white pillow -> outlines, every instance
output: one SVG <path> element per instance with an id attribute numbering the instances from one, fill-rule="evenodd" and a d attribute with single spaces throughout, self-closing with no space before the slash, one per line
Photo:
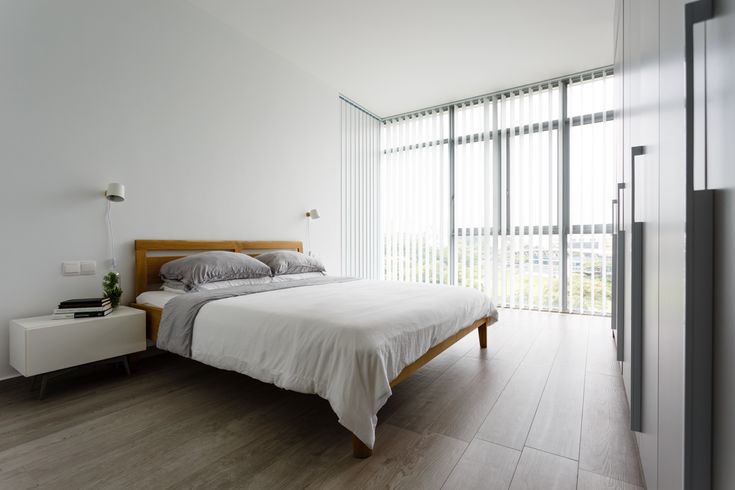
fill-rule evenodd
<path id="1" fill-rule="evenodd" d="M 272 282 L 285 282 L 297 280 L 300 280 L 317 277 L 322 277 L 326 275 L 324 272 L 306 272 L 302 273 L 286 274 L 275 276 L 271 278 Z"/>
<path id="2" fill-rule="evenodd" d="M 236 287 L 255 284 L 261 284 L 273 282 L 286 282 L 324 276 L 326 274 L 322 272 L 308 272 L 304 273 L 286 274 L 273 277 L 267 277 L 244 279 L 239 279 L 213 282 L 200 285 L 191 292 L 200 291 L 205 291 L 216 290 L 224 288 Z M 170 287 L 164 284 L 161 289 L 164 291 L 179 294 L 188 292 L 181 288 Z"/>
<path id="3" fill-rule="evenodd" d="M 270 283 L 271 281 L 271 277 L 262 277 L 258 278 L 238 279 L 212 282 L 199 285 L 196 290 L 201 291 L 215 290 L 225 288 L 235 287 L 248 285 Z"/>

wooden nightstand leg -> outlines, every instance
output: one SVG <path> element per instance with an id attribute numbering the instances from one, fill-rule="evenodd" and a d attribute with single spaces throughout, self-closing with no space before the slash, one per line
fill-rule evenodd
<path id="1" fill-rule="evenodd" d="M 35 391 L 39 381 L 39 375 L 35 375 L 37 376 L 33 376 L 32 381 L 30 388 L 31 393 L 32 392 Z"/>
<path id="2" fill-rule="evenodd" d="M 41 375 L 41 381 L 39 395 L 38 397 L 40 401 L 44 398 L 47 386 L 48 378 L 48 374 L 45 374 Z"/>

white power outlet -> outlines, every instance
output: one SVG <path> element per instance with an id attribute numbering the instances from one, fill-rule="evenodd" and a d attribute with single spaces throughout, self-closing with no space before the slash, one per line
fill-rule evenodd
<path id="1" fill-rule="evenodd" d="M 79 261 L 63 261 L 62 264 L 62 274 L 66 276 L 73 276 L 80 275 L 81 271 L 81 266 Z"/>
<path id="2" fill-rule="evenodd" d="M 96 275 L 96 261 L 90 260 L 85 261 L 80 261 L 80 273 L 83 275 Z"/>

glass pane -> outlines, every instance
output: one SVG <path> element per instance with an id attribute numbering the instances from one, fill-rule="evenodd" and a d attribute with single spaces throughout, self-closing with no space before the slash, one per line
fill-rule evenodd
<path id="1" fill-rule="evenodd" d="M 585 114 L 592 114 L 611 110 L 614 106 L 614 84 L 612 80 L 612 74 L 605 77 L 600 76 L 580 82 L 569 84 L 567 96 L 567 117 L 576 117 Z"/>

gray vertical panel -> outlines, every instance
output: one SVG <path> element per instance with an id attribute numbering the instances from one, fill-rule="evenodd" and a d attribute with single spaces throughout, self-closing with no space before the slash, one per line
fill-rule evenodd
<path id="1" fill-rule="evenodd" d="M 643 349 L 642 335 L 643 331 L 643 222 L 633 222 L 631 240 L 632 244 L 631 249 L 631 345 L 631 430 L 642 433 L 642 399 L 643 361 L 642 357 Z"/>
<path id="2" fill-rule="evenodd" d="M 685 489 L 706 488 L 711 487 L 712 405 L 712 330 L 713 308 L 712 300 L 713 268 L 713 191 L 695 190 L 695 143 L 694 42 L 693 25 L 710 19 L 713 13 L 712 0 L 700 0 L 685 5 L 686 112 L 686 185 L 687 195 L 686 218 L 685 369 L 685 448 L 684 469 Z"/>

